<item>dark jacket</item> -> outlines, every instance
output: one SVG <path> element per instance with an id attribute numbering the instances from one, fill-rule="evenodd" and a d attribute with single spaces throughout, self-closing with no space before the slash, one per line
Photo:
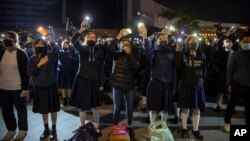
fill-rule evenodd
<path id="1" fill-rule="evenodd" d="M 123 51 L 119 50 L 118 46 L 116 45 L 120 42 L 116 39 L 115 39 L 110 43 L 109 48 L 109 50 L 111 53 L 113 57 L 114 62 L 113 65 L 111 80 L 112 82 L 112 86 L 118 88 L 125 89 L 134 88 L 135 86 L 135 81 L 136 81 L 139 68 L 139 66 L 138 59 L 134 56 L 137 56 L 132 52 L 131 54 L 127 54 Z"/>
<path id="2" fill-rule="evenodd" d="M 39 63 L 40 59 L 38 56 L 34 55 L 30 58 L 27 69 L 27 73 L 32 79 L 33 85 L 37 87 L 45 87 L 43 88 L 54 86 L 57 84 L 57 72 L 56 74 L 57 64 L 58 59 L 59 47 L 54 43 L 50 44 L 52 45 L 48 45 L 48 46 L 50 50 L 47 52 L 48 58 L 49 61 L 38 69 L 37 64 Z"/>
<path id="3" fill-rule="evenodd" d="M 69 75 L 74 75 L 76 74 L 78 69 L 77 69 L 79 65 L 78 58 L 78 54 L 74 49 L 70 49 L 66 51 L 64 50 L 60 50 L 59 56 L 59 60 L 57 61 L 59 62 L 58 66 L 58 70 L 60 73 L 71 74 Z"/>
<path id="4" fill-rule="evenodd" d="M 227 86 L 232 84 L 231 83 L 234 81 L 239 84 L 243 86 L 250 86 L 250 51 L 244 51 L 240 50 L 233 53 L 229 56 L 227 68 L 227 74 L 226 81 Z"/>
<path id="5" fill-rule="evenodd" d="M 81 45 L 79 42 L 80 36 L 82 36 L 78 33 L 76 33 L 72 38 L 72 42 L 75 49 L 79 52 L 80 58 L 80 68 L 77 75 L 80 77 L 91 80 L 97 81 L 101 84 L 99 85 L 103 85 L 105 80 L 104 75 L 104 55 L 102 50 L 101 47 L 97 46 L 93 47 L 90 47 L 86 45 Z"/>
<path id="6" fill-rule="evenodd" d="M 201 54 L 197 54 L 195 58 L 194 58 L 188 53 L 180 52 L 176 52 L 176 54 L 174 60 L 174 66 L 176 69 L 180 69 L 181 73 L 181 84 L 182 86 L 194 88 L 203 86 L 203 84 L 205 77 L 205 55 Z"/>
<path id="7" fill-rule="evenodd" d="M 168 47 L 164 48 L 166 49 L 160 49 L 162 48 L 157 45 L 152 49 L 152 47 L 151 46 L 150 48 L 147 40 L 143 41 L 145 42 L 145 54 L 147 58 L 151 61 L 151 74 L 150 79 L 153 80 L 157 80 L 166 83 L 173 84 L 176 76 L 176 72 L 174 68 L 173 68 L 174 50 L 173 50 Z"/>
<path id="8" fill-rule="evenodd" d="M 28 62 L 28 58 L 26 53 L 21 49 L 17 49 L 17 60 L 18 68 L 21 79 L 21 86 L 22 90 L 27 90 L 29 83 L 29 78 L 26 72 Z M 5 51 L 6 51 L 5 49 L 1 49 L 0 52 L 0 63 L 1 61 L 3 56 Z"/>

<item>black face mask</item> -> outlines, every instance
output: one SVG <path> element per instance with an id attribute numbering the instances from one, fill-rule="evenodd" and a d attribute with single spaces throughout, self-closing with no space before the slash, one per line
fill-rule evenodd
<path id="1" fill-rule="evenodd" d="M 87 45 L 91 47 L 93 47 L 96 43 L 96 41 L 90 40 L 88 42 L 87 40 Z"/>
<path id="2" fill-rule="evenodd" d="M 167 41 L 161 41 L 160 43 L 159 41 L 159 46 L 162 48 L 166 48 L 168 46 Z"/>
<path id="3" fill-rule="evenodd" d="M 197 50 L 197 45 L 195 44 L 189 44 L 189 49 L 192 50 Z"/>
<path id="4" fill-rule="evenodd" d="M 3 45 L 6 47 L 14 47 L 14 43 L 15 45 L 14 41 L 6 39 L 3 40 Z"/>
<path id="5" fill-rule="evenodd" d="M 69 51 L 69 48 L 64 48 L 62 49 L 66 52 Z"/>
<path id="6" fill-rule="evenodd" d="M 168 42 L 169 47 L 170 46 L 174 46 L 176 42 L 177 41 L 173 39 L 169 39 Z"/>
<path id="7" fill-rule="evenodd" d="M 41 57 L 45 56 L 46 52 L 46 47 L 41 47 L 43 46 L 39 47 L 41 46 L 37 47 L 35 47 L 35 51 L 36 53 L 41 55 Z"/>

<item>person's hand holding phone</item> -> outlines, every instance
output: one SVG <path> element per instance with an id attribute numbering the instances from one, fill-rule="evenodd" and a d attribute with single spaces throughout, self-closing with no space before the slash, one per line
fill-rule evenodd
<path id="1" fill-rule="evenodd" d="M 144 39 L 147 38 L 147 30 L 144 23 L 139 23 L 138 26 L 138 31 L 139 35 L 141 35 Z"/>

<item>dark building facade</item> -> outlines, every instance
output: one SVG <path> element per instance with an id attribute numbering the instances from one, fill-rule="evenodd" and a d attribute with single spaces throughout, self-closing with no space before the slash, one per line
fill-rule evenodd
<path id="1" fill-rule="evenodd" d="M 60 0 L 0 0 L 0 29 L 12 28 L 15 27 L 15 28 L 22 27 L 37 27 L 41 25 L 47 26 L 48 25 L 52 25 L 59 26 L 62 22 L 61 16 L 62 14 L 62 5 Z"/>

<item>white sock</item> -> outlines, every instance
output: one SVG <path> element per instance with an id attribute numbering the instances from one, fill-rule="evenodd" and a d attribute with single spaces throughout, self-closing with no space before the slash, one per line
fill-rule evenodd
<path id="1" fill-rule="evenodd" d="M 156 111 L 149 111 L 150 124 L 151 123 L 153 123 L 156 119 Z"/>
<path id="2" fill-rule="evenodd" d="M 161 120 L 167 122 L 167 120 L 168 112 L 162 111 L 160 112 L 161 118 Z"/>
<path id="3" fill-rule="evenodd" d="M 91 110 L 93 111 L 93 115 L 95 123 L 95 128 L 99 128 L 99 111 L 95 109 Z"/>
<path id="4" fill-rule="evenodd" d="M 80 111 L 79 114 L 82 127 L 84 124 L 85 126 L 86 115 L 86 111 Z"/>
<path id="5" fill-rule="evenodd" d="M 200 115 L 198 114 L 194 114 L 194 112 L 192 116 L 193 122 L 193 131 L 198 131 L 199 122 L 200 118 Z"/>
<path id="6" fill-rule="evenodd" d="M 177 111 L 176 116 L 179 117 L 180 117 L 180 108 L 178 107 L 176 111 Z"/>
<path id="7" fill-rule="evenodd" d="M 187 123 L 188 113 L 185 113 L 181 112 L 182 124 L 183 129 L 187 129 Z"/>
<path id="8" fill-rule="evenodd" d="M 143 95 L 142 100 L 142 104 L 145 105 L 146 105 L 147 100 L 145 95 L 144 97 Z"/>

